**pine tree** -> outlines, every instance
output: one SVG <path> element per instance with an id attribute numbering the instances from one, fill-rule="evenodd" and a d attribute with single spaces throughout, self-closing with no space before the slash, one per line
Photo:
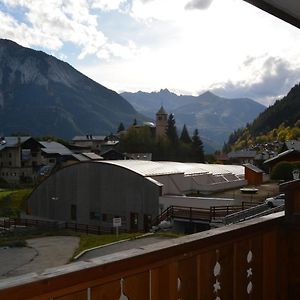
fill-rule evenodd
<path id="1" fill-rule="evenodd" d="M 174 144 L 178 143 L 178 136 L 176 126 L 175 124 L 176 122 L 173 114 L 170 114 L 168 118 L 168 126 L 166 132 L 166 134 L 172 144 Z"/>
<path id="2" fill-rule="evenodd" d="M 191 143 L 191 139 L 189 135 L 188 131 L 185 124 L 184 124 L 180 137 L 180 141 L 186 144 L 190 144 Z"/>
<path id="3" fill-rule="evenodd" d="M 192 145 L 193 157 L 195 162 L 204 162 L 204 158 L 203 143 L 199 136 L 199 134 L 198 129 L 195 129 L 195 130 L 192 137 Z"/>
<path id="4" fill-rule="evenodd" d="M 124 124 L 121 122 L 118 127 L 117 132 L 118 133 L 125 130 Z"/>
<path id="5" fill-rule="evenodd" d="M 137 121 L 135 117 L 132 125 L 132 126 L 136 126 L 137 125 Z"/>

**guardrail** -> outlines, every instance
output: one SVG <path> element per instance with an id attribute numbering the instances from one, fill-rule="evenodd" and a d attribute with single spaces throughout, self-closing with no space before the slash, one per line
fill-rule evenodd
<path id="1" fill-rule="evenodd" d="M 281 214 L 264 217 L 254 221 L 249 221 L 175 239 L 97 258 L 50 269 L 40 274 L 30 274 L 20 277 L 1 280 L 0 285 L 0 300 L 20 299 L 25 300 L 41 299 L 45 300 L 106 299 L 114 300 L 123 299 L 133 300 L 188 299 L 197 299 L 201 300 L 214 299 L 230 300 L 253 299 L 300 299 L 297 297 L 285 298 L 287 273 L 284 267 L 286 243 L 282 232 L 283 218 Z"/>
<path id="2" fill-rule="evenodd" d="M 223 218 L 228 215 L 239 211 L 244 210 L 257 205 L 257 203 L 251 202 L 242 202 L 242 205 L 222 206 L 213 206 L 209 208 L 200 208 L 180 206 L 173 206 L 175 205 L 170 206 L 165 210 L 158 216 L 153 220 L 152 225 L 154 226 L 158 225 L 162 221 L 167 220 L 171 218 L 183 219 L 203 221 L 212 222 L 220 221 L 223 222 Z"/>
<path id="3" fill-rule="evenodd" d="M 272 208 L 271 209 L 268 204 L 264 203 L 253 207 L 237 212 L 227 215 L 223 218 L 223 223 L 226 225 L 236 223 L 245 220 L 260 216 L 266 215 L 272 213 L 280 211 L 284 209 L 284 205 L 278 207 Z"/>

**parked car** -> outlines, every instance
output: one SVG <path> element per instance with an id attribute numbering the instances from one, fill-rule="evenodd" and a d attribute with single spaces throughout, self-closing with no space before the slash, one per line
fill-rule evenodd
<path id="1" fill-rule="evenodd" d="M 270 207 L 275 207 L 280 206 L 285 204 L 285 194 L 279 194 L 279 195 L 272 197 L 267 198 L 265 201 L 266 204 Z"/>

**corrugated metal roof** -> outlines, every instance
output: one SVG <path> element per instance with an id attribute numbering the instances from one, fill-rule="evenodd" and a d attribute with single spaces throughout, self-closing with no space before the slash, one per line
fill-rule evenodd
<path id="1" fill-rule="evenodd" d="M 71 140 L 74 141 L 104 141 L 106 137 L 107 136 L 100 136 L 88 135 L 84 135 L 82 136 L 76 136 Z"/>
<path id="2" fill-rule="evenodd" d="M 92 160 L 99 160 L 104 158 L 92 152 L 85 152 L 81 154 L 88 158 Z"/>
<path id="3" fill-rule="evenodd" d="M 57 142 L 51 141 L 52 142 L 48 142 L 40 141 L 42 142 L 38 142 L 46 148 L 44 148 L 40 149 L 45 153 L 50 154 L 69 155 L 72 155 L 73 153 L 72 151 L 65 146 Z"/>
<path id="4" fill-rule="evenodd" d="M 86 161 L 90 161 L 90 159 L 85 156 L 84 156 L 81 154 L 73 154 L 72 156 L 77 160 L 81 162 Z"/>
<path id="5" fill-rule="evenodd" d="M 163 161 L 151 161 L 129 160 L 116 160 L 112 161 L 107 161 L 101 162 L 112 164 L 132 170 L 132 171 L 147 177 L 164 175 L 173 174 L 183 174 L 187 175 L 200 174 L 211 174 L 216 175 L 227 174 L 231 173 L 235 175 L 244 175 L 244 166 L 232 165 L 207 164 L 195 163 L 186 163 Z"/>

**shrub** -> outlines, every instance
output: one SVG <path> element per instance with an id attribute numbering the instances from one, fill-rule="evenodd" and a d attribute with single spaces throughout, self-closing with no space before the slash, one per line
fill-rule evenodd
<path id="1" fill-rule="evenodd" d="M 283 161 L 278 163 L 277 163 L 272 170 L 271 175 L 271 179 L 277 180 L 281 180 L 288 181 L 293 180 L 293 173 L 292 175 L 293 170 L 300 169 L 300 162 L 293 162 Z"/>

